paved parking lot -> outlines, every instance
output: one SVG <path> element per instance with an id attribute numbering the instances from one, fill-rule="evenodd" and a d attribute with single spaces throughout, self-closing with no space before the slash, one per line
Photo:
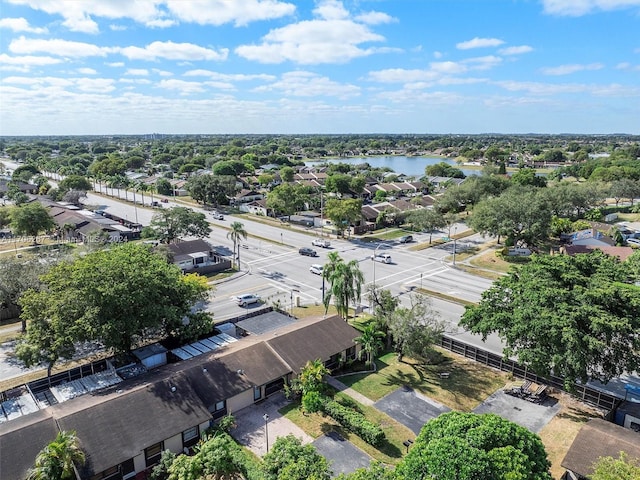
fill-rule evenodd
<path id="1" fill-rule="evenodd" d="M 315 440 L 313 444 L 320 454 L 328 460 L 334 477 L 342 473 L 348 474 L 360 468 L 369 466 L 371 458 L 365 453 L 335 432 L 330 432 Z"/>
<path id="2" fill-rule="evenodd" d="M 424 396 L 408 387 L 402 387 L 390 393 L 374 404 L 375 407 L 410 429 L 417 435 L 425 423 L 443 413 L 450 411 L 449 408 Z"/>
<path id="3" fill-rule="evenodd" d="M 500 389 L 489 397 L 473 411 L 476 413 L 495 413 L 536 433 L 537 433 L 560 411 L 560 406 L 555 399 L 548 397 L 543 404 L 537 404 L 506 394 Z"/>

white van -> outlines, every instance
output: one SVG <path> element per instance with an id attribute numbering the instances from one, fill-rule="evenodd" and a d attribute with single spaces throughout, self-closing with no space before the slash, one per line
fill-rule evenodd
<path id="1" fill-rule="evenodd" d="M 371 258 L 374 262 L 375 261 L 388 264 L 392 263 L 392 260 L 390 254 L 384 253 L 380 253 L 382 254 L 372 255 Z"/>

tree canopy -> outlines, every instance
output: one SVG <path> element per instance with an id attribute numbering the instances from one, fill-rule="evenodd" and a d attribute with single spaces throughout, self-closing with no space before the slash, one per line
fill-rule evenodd
<path id="1" fill-rule="evenodd" d="M 552 480 L 549 471 L 549 462 L 542 442 L 537 435 L 524 428 L 497 415 L 450 412 L 431 420 L 423 426 L 411 449 L 403 461 L 396 469 L 396 476 L 405 480 L 419 480 L 431 478 L 442 480 Z"/>
<path id="2" fill-rule="evenodd" d="M 191 317 L 193 323 L 211 321 L 202 315 L 192 317 L 191 308 L 196 301 L 203 299 L 208 288 L 203 278 L 195 274 L 183 275 L 178 267 L 168 263 L 162 257 L 151 252 L 149 245 L 128 243 L 105 250 L 94 252 L 70 261 L 64 261 L 53 266 L 42 278 L 44 286 L 40 291 L 30 290 L 21 296 L 22 318 L 27 320 L 27 333 L 16 349 L 16 355 L 29 366 L 45 361 L 50 369 L 59 357 L 69 358 L 73 355 L 75 342 L 89 340 L 98 341 L 118 353 L 129 351 L 138 340 L 161 333 L 179 336 L 184 328 L 183 319 Z"/>
<path id="3" fill-rule="evenodd" d="M 31 236 L 36 244 L 38 234 L 51 230 L 55 227 L 55 223 L 46 208 L 40 203 L 35 201 L 11 209 L 11 224 L 14 234 Z"/>
<path id="4" fill-rule="evenodd" d="M 80 448 L 78 439 L 75 432 L 62 431 L 57 434 L 56 438 L 52 441 L 39 452 L 35 460 L 35 465 L 29 472 L 27 480 L 68 480 L 75 479 L 74 464 L 83 464 L 85 461 L 85 454 Z"/>
<path id="5" fill-rule="evenodd" d="M 608 457 L 601 457 L 594 466 L 594 471 L 590 478 L 592 480 L 636 480 L 640 478 L 640 459 L 636 458 L 631 458 L 625 453 L 621 451 L 618 458 Z"/>
<path id="6" fill-rule="evenodd" d="M 362 200 L 353 198 L 351 199 L 341 200 L 334 198 L 327 200 L 325 206 L 324 213 L 331 221 L 340 235 L 348 228 L 350 224 L 355 222 L 361 218 Z"/>
<path id="7" fill-rule="evenodd" d="M 153 234 L 153 237 L 158 239 L 164 243 L 173 243 L 181 237 L 188 236 L 194 236 L 202 238 L 210 235 L 211 229 L 204 213 L 197 212 L 187 207 L 174 207 L 172 208 L 159 210 L 153 215 L 150 226 L 150 230 Z"/>
<path id="8" fill-rule="evenodd" d="M 544 256 L 532 256 L 530 262 L 495 282 L 491 288 L 483 293 L 480 305 L 467 307 L 460 323 L 465 328 L 486 338 L 490 333 L 497 332 L 506 344 L 505 356 L 517 355 L 519 361 L 542 375 L 554 374 L 564 378 L 569 388 L 575 380 L 597 379 L 605 382 L 627 371 L 637 370 L 640 365 L 640 287 L 632 283 L 638 279 L 634 268 L 640 253 L 636 253 L 624 263 L 595 250 L 591 254 Z"/>

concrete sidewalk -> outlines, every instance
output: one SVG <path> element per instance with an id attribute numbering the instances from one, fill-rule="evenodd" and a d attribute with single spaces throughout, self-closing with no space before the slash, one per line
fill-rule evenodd
<path id="1" fill-rule="evenodd" d="M 241 444 L 245 446 L 259 456 L 263 456 L 276 440 L 279 437 L 291 434 L 302 440 L 303 444 L 311 443 L 313 439 L 295 424 L 280 414 L 278 410 L 290 403 L 281 391 L 269 397 L 263 402 L 245 408 L 237 412 L 231 412 L 235 418 L 237 427 L 229 433 Z M 268 419 L 265 423 L 264 414 L 268 414 Z M 268 433 L 268 437 L 264 434 Z"/>

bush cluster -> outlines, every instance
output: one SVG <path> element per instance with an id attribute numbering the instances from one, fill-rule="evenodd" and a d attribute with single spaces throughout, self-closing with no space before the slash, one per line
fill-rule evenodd
<path id="1" fill-rule="evenodd" d="M 364 415 L 351 408 L 346 407 L 335 401 L 329 400 L 323 404 L 323 412 L 338 422 L 349 431 L 357 435 L 370 444 L 374 446 L 379 446 L 386 437 L 381 427 L 367 420 Z"/>

